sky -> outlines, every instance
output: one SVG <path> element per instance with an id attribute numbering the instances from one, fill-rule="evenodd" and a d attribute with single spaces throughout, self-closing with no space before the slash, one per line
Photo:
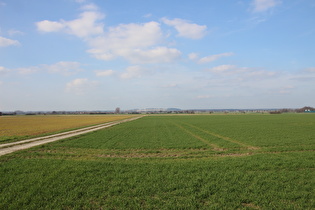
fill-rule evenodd
<path id="1" fill-rule="evenodd" d="M 150 108 L 212 109 L 299 108 L 305 106 L 315 106 L 315 0 L 169 0 L 0 0 L 0 111 L 42 111 L 113 110 L 118 106 L 122 110 Z"/>

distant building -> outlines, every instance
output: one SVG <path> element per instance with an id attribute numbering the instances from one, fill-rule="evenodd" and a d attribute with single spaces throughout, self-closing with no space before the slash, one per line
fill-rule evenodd
<path id="1" fill-rule="evenodd" d="M 315 108 L 307 106 L 304 107 L 296 110 L 298 112 L 315 112 Z"/>
<path id="2" fill-rule="evenodd" d="M 15 111 L 16 115 L 24 115 L 25 113 L 25 112 L 18 110 Z"/>

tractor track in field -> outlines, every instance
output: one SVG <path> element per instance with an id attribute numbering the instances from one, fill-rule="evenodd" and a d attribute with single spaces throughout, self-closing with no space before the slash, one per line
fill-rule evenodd
<path id="1" fill-rule="evenodd" d="M 121 120 L 117 121 L 110 122 L 97 125 L 79 129 L 71 131 L 60 133 L 52 135 L 35 138 L 20 141 L 16 142 L 8 143 L 4 144 L 0 144 L 0 156 L 1 156 L 17 151 L 26 149 L 48 143 L 68 138 L 84 134 L 102 129 L 116 125 L 126 122 L 135 120 L 140 118 L 144 116 L 139 116 L 141 117 L 135 117 Z"/>
<path id="2" fill-rule="evenodd" d="M 212 150 L 219 151 L 224 151 L 225 149 L 220 147 L 217 145 L 209 142 L 209 141 L 186 129 L 182 126 L 178 124 L 174 123 L 172 123 L 176 126 L 181 129 L 185 132 L 189 134 L 195 138 L 199 140 L 212 148 L 214 149 Z"/>
<path id="3" fill-rule="evenodd" d="M 250 150 L 256 150 L 260 149 L 259 147 L 255 147 L 250 145 L 245 144 L 241 142 L 226 136 L 223 136 L 219 134 L 209 131 L 205 130 L 191 124 L 185 123 L 185 125 L 189 126 L 196 129 L 208 134 L 212 135 L 213 136 L 229 142 L 234 143 L 240 146 L 245 147 Z"/>

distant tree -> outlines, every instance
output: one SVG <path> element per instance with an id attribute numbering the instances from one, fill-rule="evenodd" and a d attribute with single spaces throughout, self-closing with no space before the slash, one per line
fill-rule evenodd
<path id="1" fill-rule="evenodd" d="M 281 114 L 281 111 L 271 111 L 268 113 L 273 114 Z"/>
<path id="2" fill-rule="evenodd" d="M 115 114 L 119 114 L 120 112 L 120 108 L 118 106 L 115 110 Z"/>
<path id="3" fill-rule="evenodd" d="M 286 108 L 278 110 L 283 113 L 291 112 L 290 111 L 290 109 L 287 109 Z"/>

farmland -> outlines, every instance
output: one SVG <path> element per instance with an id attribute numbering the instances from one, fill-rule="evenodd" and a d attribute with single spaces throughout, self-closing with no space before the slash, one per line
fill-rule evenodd
<path id="1" fill-rule="evenodd" d="M 176 208 L 199 209 L 315 209 L 315 114 L 260 115 L 194 115 L 172 116 L 147 116 L 140 119 L 88 134 L 56 142 L 0 157 L 0 209 L 101 209 L 135 209 L 139 208 L 156 209 L 172 209 Z"/>
<path id="2" fill-rule="evenodd" d="M 0 144 L 19 140 L 36 136 L 40 136 L 50 134 L 57 132 L 69 130 L 92 125 L 123 119 L 132 117 L 129 115 L 51 115 L 47 116 L 41 115 L 43 116 L 12 116 L 0 117 Z"/>

